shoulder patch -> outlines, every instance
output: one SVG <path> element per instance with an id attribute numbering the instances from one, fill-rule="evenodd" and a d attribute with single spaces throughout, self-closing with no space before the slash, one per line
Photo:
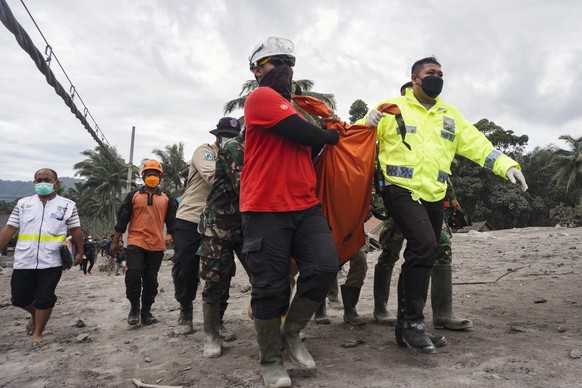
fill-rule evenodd
<path id="1" fill-rule="evenodd" d="M 207 152 L 203 152 L 204 159 L 207 160 L 211 161 L 214 160 L 214 155 L 211 153 Z"/>

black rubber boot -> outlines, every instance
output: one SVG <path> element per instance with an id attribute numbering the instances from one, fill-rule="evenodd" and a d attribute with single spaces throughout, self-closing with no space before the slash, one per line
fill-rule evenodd
<path id="1" fill-rule="evenodd" d="M 355 326 L 363 325 L 367 323 L 366 319 L 358 315 L 357 311 L 356 306 L 359 300 L 361 288 L 351 287 L 352 286 L 341 285 L 341 291 L 344 308 L 344 314 L 343 318 L 345 322 Z"/>
<path id="2" fill-rule="evenodd" d="M 327 304 L 325 300 L 324 301 L 320 306 L 319 306 L 314 315 L 314 319 L 317 324 L 329 324 L 332 322 L 327 314 Z"/>
<path id="3" fill-rule="evenodd" d="M 453 312 L 452 289 L 452 263 L 440 263 L 438 260 L 433 267 L 431 285 L 431 300 L 433 315 L 433 324 L 435 329 L 464 330 L 474 327 L 472 321 L 468 319 L 457 318 Z"/>
<path id="4" fill-rule="evenodd" d="M 373 313 L 375 321 L 383 325 L 395 325 L 397 317 L 387 309 L 388 298 L 389 300 L 391 278 L 392 278 L 393 267 L 380 266 L 379 264 L 376 264 L 374 274 L 374 287 L 373 291 L 374 295 L 374 313 Z"/>
<path id="5" fill-rule="evenodd" d="M 337 275 L 335 279 L 332 283 L 332 285 L 328 293 L 327 298 L 329 302 L 329 308 L 334 309 L 338 310 L 343 308 L 342 304 L 339 297 L 339 291 L 338 280 Z"/>
<path id="6" fill-rule="evenodd" d="M 180 310 L 180 314 L 178 322 L 178 329 L 177 327 L 178 334 L 190 334 L 194 332 L 193 327 L 193 303 L 181 303 Z"/>
<path id="7" fill-rule="evenodd" d="M 402 337 L 403 333 L 404 321 L 404 292 L 402 289 L 402 278 L 403 277 L 399 276 L 397 292 L 398 298 L 398 303 L 397 318 L 395 330 L 395 338 L 396 342 L 399 347 L 407 347 L 407 346 Z M 442 347 L 447 345 L 447 341 L 446 337 L 439 335 L 434 335 L 427 333 L 431 341 L 435 347 Z"/>
<path id="8" fill-rule="evenodd" d="M 140 320 L 140 306 L 139 301 L 132 301 L 131 304 L 131 308 L 127 320 L 128 324 L 133 326 L 139 324 Z"/>
<path id="9" fill-rule="evenodd" d="M 402 339 L 409 348 L 418 352 L 427 353 L 436 353 L 435 347 L 426 331 L 423 312 L 426 301 L 431 271 L 431 267 L 415 267 L 411 268 L 402 268 L 402 287 L 404 291 L 404 323 Z"/>
<path id="10" fill-rule="evenodd" d="M 236 338 L 236 334 L 233 332 L 227 329 L 224 324 L 224 317 L 226 309 L 223 309 L 221 305 L 219 317 L 220 318 L 219 327 L 219 336 L 223 341 L 227 342 L 234 341 Z"/>
<path id="11" fill-rule="evenodd" d="M 151 307 L 152 306 L 144 305 L 142 303 L 141 317 L 141 321 L 142 325 L 148 326 L 159 322 L 159 320 L 152 315 L 150 311 Z"/>

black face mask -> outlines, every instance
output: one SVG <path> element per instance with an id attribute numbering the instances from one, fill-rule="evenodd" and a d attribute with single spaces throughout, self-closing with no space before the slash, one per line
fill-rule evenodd
<path id="1" fill-rule="evenodd" d="M 443 86 L 444 81 L 443 78 L 433 75 L 428 75 L 423 78 L 422 81 L 421 87 L 425 94 L 431 98 L 435 98 L 441 93 Z"/>
<path id="2" fill-rule="evenodd" d="M 259 83 L 259 86 L 265 86 L 269 87 L 273 89 L 280 94 L 289 101 L 291 101 L 291 93 L 293 72 L 292 68 L 286 65 L 281 65 L 272 69 L 263 77 Z"/>

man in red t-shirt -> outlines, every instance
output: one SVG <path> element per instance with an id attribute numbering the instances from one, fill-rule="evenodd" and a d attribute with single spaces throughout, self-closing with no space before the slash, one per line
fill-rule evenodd
<path id="1" fill-rule="evenodd" d="M 243 224 L 244 244 L 243 248 L 251 275 L 252 289 L 252 306 L 263 377 L 267 386 L 290 386 L 291 382 L 283 366 L 280 347 L 281 342 L 289 352 L 292 360 L 307 369 L 315 369 L 315 362 L 300 340 L 299 333 L 324 299 L 338 271 L 339 260 L 329 227 L 315 193 L 316 178 L 311 158 L 311 146 L 337 143 L 340 139 L 337 131 L 327 131 L 309 123 L 290 104 L 294 59 L 292 41 L 281 38 L 269 37 L 256 47 L 249 58 L 251 71 L 259 82 L 259 87 L 247 98 L 244 109 L 246 136 L 244 167 L 241 177 L 240 206 Z M 296 259 L 299 270 L 296 295 L 289 305 L 290 293 L 289 274 L 291 257 Z M 281 317 L 285 315 L 285 321 L 281 328 Z"/>

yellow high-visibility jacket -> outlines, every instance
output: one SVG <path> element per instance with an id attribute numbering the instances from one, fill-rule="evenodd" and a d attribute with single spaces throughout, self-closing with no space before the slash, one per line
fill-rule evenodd
<path id="1" fill-rule="evenodd" d="M 399 105 L 406 127 L 405 141 L 410 145 L 410 150 L 405 146 L 394 115 L 387 115 L 381 119 L 377 127 L 378 140 L 380 145 L 379 160 L 384 176 L 388 184 L 394 184 L 411 191 L 413 201 L 421 199 L 431 202 L 435 202 L 444 198 L 447 187 L 447 179 L 451 173 L 450 167 L 455 155 L 459 154 L 482 166 L 490 169 L 496 174 L 507 179 L 506 174 L 507 170 L 512 167 L 520 168 L 519 164 L 495 148 L 485 136 L 462 116 L 458 109 L 437 99 L 434 105 L 428 110 L 420 104 L 413 94 L 413 90 L 409 87 L 405 96 L 390 98 L 380 103 L 391 103 Z M 358 122 L 365 123 L 366 116 Z"/>

